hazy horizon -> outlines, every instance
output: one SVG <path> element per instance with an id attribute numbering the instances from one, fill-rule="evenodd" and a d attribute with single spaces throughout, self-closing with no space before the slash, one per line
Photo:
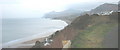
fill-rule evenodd
<path id="1" fill-rule="evenodd" d="M 81 10 L 87 11 L 92 9 L 96 7 L 101 4 L 106 3 L 116 3 L 120 0 L 113 0 L 115 1 L 111 0 L 107 1 L 109 0 L 0 0 L 0 3 L 1 7 L 0 5 L 1 10 L 0 11 L 1 11 L 0 16 L 2 16 L 2 18 L 37 18 L 41 17 L 46 13 L 53 11 L 54 11 L 58 12 L 63 11 L 67 9 L 72 9 L 76 8 L 77 10 L 77 8 Z M 82 7 L 77 7 L 79 5 Z"/>

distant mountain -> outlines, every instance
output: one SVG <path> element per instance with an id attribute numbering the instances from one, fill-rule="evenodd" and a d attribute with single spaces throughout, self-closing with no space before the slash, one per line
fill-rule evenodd
<path id="1" fill-rule="evenodd" d="M 51 18 L 60 17 L 64 17 L 70 15 L 81 13 L 81 11 L 80 10 L 76 10 L 68 9 L 70 10 L 66 10 L 61 12 L 57 12 L 53 11 L 48 13 L 44 15 L 44 17 L 49 18 L 50 17 Z"/>
<path id="2" fill-rule="evenodd" d="M 118 3 L 118 10 L 120 13 L 120 0 Z"/>
<path id="3" fill-rule="evenodd" d="M 117 3 L 120 4 L 120 1 Z"/>
<path id="4" fill-rule="evenodd" d="M 80 10 L 69 9 L 61 12 L 57 12 L 53 11 L 46 14 L 43 16 L 46 18 L 59 19 L 66 21 L 68 23 L 70 23 L 70 21 L 74 21 L 72 20 L 81 15 L 82 11 Z"/>
<path id="5" fill-rule="evenodd" d="M 93 14 L 104 13 L 113 11 L 114 12 L 118 11 L 118 5 L 116 4 L 105 3 L 99 6 L 94 9 L 92 9 L 89 13 L 89 14 Z"/>
<path id="6" fill-rule="evenodd" d="M 99 5 L 99 6 L 89 11 L 82 11 L 80 9 L 69 9 L 61 12 L 55 12 L 55 11 L 50 12 L 44 15 L 45 18 L 60 19 L 60 20 L 63 20 L 66 21 L 69 25 L 73 20 L 75 20 L 75 18 L 77 18 L 79 16 L 87 14 L 92 15 L 92 14 L 98 14 L 98 15 L 110 15 L 111 13 L 116 12 L 118 11 L 118 7 L 120 7 L 120 5 L 117 4 L 112 4 L 112 3 L 104 3 L 105 4 Z M 117 2 L 120 3 L 120 2 Z M 78 7 L 79 7 L 79 4 Z M 120 8 L 119 9 L 120 9 Z"/>

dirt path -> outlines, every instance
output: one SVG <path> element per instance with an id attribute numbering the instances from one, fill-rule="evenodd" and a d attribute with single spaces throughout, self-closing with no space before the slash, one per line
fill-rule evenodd
<path id="1" fill-rule="evenodd" d="M 113 28 L 105 35 L 105 37 L 103 43 L 103 47 L 106 48 L 118 48 L 118 26 Z"/>

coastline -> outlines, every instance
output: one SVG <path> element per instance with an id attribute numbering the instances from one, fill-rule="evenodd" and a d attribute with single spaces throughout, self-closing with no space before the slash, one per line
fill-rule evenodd
<path id="1" fill-rule="evenodd" d="M 65 29 L 63 28 L 59 29 L 56 29 L 51 31 L 51 30 L 44 32 L 42 33 L 45 34 L 43 33 L 47 34 L 45 35 L 38 34 L 34 35 L 24 38 L 19 39 L 17 40 L 11 41 L 7 43 L 2 44 L 2 48 L 31 48 L 34 44 L 35 46 L 35 42 L 38 41 L 44 41 L 45 38 L 48 37 L 57 31 L 60 30 Z M 66 23 L 67 24 L 69 24 L 65 22 L 67 21 L 60 20 Z M 66 27 L 65 25 L 64 27 Z"/>
<path id="2" fill-rule="evenodd" d="M 33 44 L 34 45 L 36 41 L 39 41 L 37 40 L 42 41 L 43 41 L 44 38 L 48 37 L 54 33 L 54 32 L 58 30 L 55 30 L 53 31 L 49 32 L 51 31 L 46 32 L 46 35 L 43 36 L 43 35 L 38 34 L 24 38 L 12 41 L 11 41 L 7 43 L 3 44 L 2 48 L 24 48 L 26 44 L 27 45 L 31 45 L 31 48 Z M 26 45 L 26 47 L 27 47 L 27 46 Z"/>

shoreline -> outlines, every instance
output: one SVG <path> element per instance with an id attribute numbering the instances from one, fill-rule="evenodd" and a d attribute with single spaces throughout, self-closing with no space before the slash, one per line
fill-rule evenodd
<path id="1" fill-rule="evenodd" d="M 2 46 L 2 48 L 31 48 L 34 44 L 35 46 L 35 42 L 38 41 L 44 41 L 45 38 L 48 37 L 56 32 L 56 31 L 64 29 L 67 25 L 63 27 L 64 28 L 59 29 L 55 29 L 51 31 L 51 30 L 44 32 L 43 33 L 44 35 L 38 34 L 27 37 L 16 40 L 11 41 L 7 43 L 3 43 Z M 69 24 L 65 22 L 67 21 L 64 21 L 66 24 Z M 60 20 L 62 21 L 64 20 Z M 44 34 L 44 33 L 45 33 L 46 34 Z"/>
<path id="2" fill-rule="evenodd" d="M 30 44 L 34 45 L 36 41 L 39 41 L 37 40 L 42 41 L 43 41 L 44 38 L 48 37 L 57 31 L 57 28 L 56 30 L 44 32 L 43 34 L 45 33 L 47 35 L 42 36 L 44 35 L 39 34 L 38 34 L 24 38 L 23 38 L 16 40 L 11 41 L 7 43 L 2 44 L 2 48 L 20 48 L 18 47 L 23 48 L 22 46 L 27 45 L 32 45 Z"/>

